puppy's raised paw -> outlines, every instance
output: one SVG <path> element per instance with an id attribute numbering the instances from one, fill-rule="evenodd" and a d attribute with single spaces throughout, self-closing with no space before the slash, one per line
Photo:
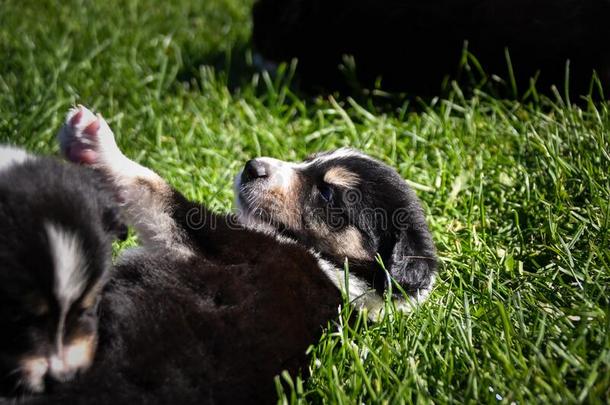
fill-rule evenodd
<path id="1" fill-rule="evenodd" d="M 59 133 L 58 138 L 62 154 L 69 160 L 75 163 L 90 165 L 98 167 L 110 164 L 113 158 L 118 158 L 121 154 L 114 139 L 114 135 L 105 120 L 98 114 L 96 115 L 84 106 L 80 105 L 71 109 L 67 115 L 65 123 Z"/>

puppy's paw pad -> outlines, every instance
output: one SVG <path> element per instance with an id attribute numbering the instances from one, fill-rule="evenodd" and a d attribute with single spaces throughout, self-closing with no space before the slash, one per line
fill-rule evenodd
<path id="1" fill-rule="evenodd" d="M 116 146 L 112 132 L 102 117 L 94 114 L 84 106 L 78 106 L 70 110 L 66 118 L 65 123 L 58 136 L 61 150 L 64 156 L 69 160 L 76 163 L 91 165 L 96 165 L 102 163 L 105 154 L 109 153 Z"/>

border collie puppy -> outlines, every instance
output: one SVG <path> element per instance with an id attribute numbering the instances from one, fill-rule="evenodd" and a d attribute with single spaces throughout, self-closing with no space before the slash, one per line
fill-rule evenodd
<path id="1" fill-rule="evenodd" d="M 340 284 L 344 281 L 343 264 L 348 258 L 353 287 L 350 296 L 366 307 L 373 318 L 378 316 L 382 303 L 377 299 L 389 285 L 390 279 L 375 261 L 376 253 L 380 254 L 390 275 L 400 286 L 394 289 L 395 297 L 403 298 L 403 290 L 416 301 L 424 299 L 432 287 L 436 262 L 434 246 L 418 199 L 394 169 L 366 155 L 352 149 L 340 149 L 336 151 L 316 154 L 300 163 L 291 163 L 265 157 L 249 160 L 235 181 L 236 199 L 240 221 L 250 227 L 285 236 L 310 248 L 311 251 L 334 265 L 323 269 L 331 279 Z M 370 294 L 371 286 L 380 294 Z"/>
<path id="2" fill-rule="evenodd" d="M 142 246 L 123 253 L 102 296 L 99 332 L 99 347 L 94 367 L 77 382 L 61 386 L 52 395 L 41 398 L 46 403 L 269 403 L 275 401 L 274 377 L 284 370 L 294 373 L 305 370 L 307 348 L 318 340 L 324 326 L 336 318 L 341 299 L 340 289 L 345 287 L 344 261 L 350 264 L 348 292 L 355 305 L 368 308 L 370 315 L 378 315 L 382 307 L 386 276 L 374 260 L 379 251 L 390 273 L 414 301 L 425 296 L 432 286 L 436 264 L 433 244 L 417 199 L 397 173 L 386 165 L 357 152 L 345 150 L 319 155 L 296 165 L 262 157 L 248 162 L 236 181 L 237 200 L 241 208 L 239 215 L 217 215 L 188 200 L 152 171 L 123 156 L 106 121 L 81 106 L 71 111 L 59 135 L 62 151 L 70 160 L 93 167 L 112 185 L 122 205 L 123 218 L 136 229 Z"/>
<path id="3" fill-rule="evenodd" d="M 36 157 L 16 148 L 0 146 L 0 403 L 3 396 L 19 396 L 43 391 L 49 383 L 66 381 L 91 365 L 97 342 L 97 304 L 99 295 L 111 265 L 111 243 L 118 226 L 118 211 L 111 194 L 103 189 L 98 175 L 91 170 L 42 157 Z"/>

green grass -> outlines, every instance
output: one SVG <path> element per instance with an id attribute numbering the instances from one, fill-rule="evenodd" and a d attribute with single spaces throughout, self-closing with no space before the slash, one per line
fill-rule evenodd
<path id="1" fill-rule="evenodd" d="M 250 3 L 235 0 L 119 1 L 0 1 L 0 142 L 18 144 L 40 153 L 57 153 L 54 136 L 69 106 L 78 102 L 95 108 L 109 120 L 125 153 L 158 172 L 187 195 L 223 212 L 231 208 L 233 176 L 246 159 L 260 154 L 298 160 L 311 152 L 343 146 L 356 147 L 391 164 L 411 183 L 423 201 L 441 258 L 440 277 L 430 300 L 412 315 L 396 315 L 375 325 L 339 323 L 329 328 L 319 344 L 312 347 L 311 378 L 303 383 L 297 376 L 283 379 L 282 399 L 287 402 L 342 403 L 584 402 L 603 403 L 610 399 L 610 104 L 583 101 L 575 107 L 560 90 L 552 100 L 537 95 L 524 101 L 499 101 L 476 89 L 466 98 L 456 86 L 445 98 L 382 109 L 372 99 L 308 98 L 293 93 L 286 85 L 289 70 L 274 78 L 247 70 Z"/>

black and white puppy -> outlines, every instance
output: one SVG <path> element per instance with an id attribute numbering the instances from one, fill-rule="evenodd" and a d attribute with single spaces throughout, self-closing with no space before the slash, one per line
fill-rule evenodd
<path id="1" fill-rule="evenodd" d="M 184 197 L 157 174 L 125 157 L 118 147 L 106 122 L 83 107 L 72 109 L 59 136 L 63 152 L 70 160 L 93 167 L 112 185 L 122 205 L 123 218 L 136 230 L 142 246 L 123 253 L 102 295 L 98 350 L 95 365 L 78 382 L 67 384 L 42 399 L 47 403 L 269 403 L 275 401 L 274 377 L 284 370 L 294 373 L 305 370 L 307 348 L 318 340 L 324 326 L 336 318 L 341 299 L 340 289 L 345 288 L 344 261 L 350 262 L 349 294 L 357 307 L 368 308 L 371 315 L 378 315 L 384 304 L 380 293 L 387 277 L 374 260 L 379 251 L 393 276 L 415 300 L 426 295 L 432 286 L 435 270 L 434 248 L 418 202 L 399 175 L 387 166 L 355 151 L 342 151 L 319 155 L 297 165 L 266 159 L 250 160 L 236 182 L 240 212 L 236 215 L 217 215 Z M 369 211 L 373 209 L 391 216 L 396 212 L 405 212 L 381 225 Z"/>
<path id="2" fill-rule="evenodd" d="M 91 170 L 44 157 L 36 157 L 16 148 L 0 146 L 0 397 L 42 392 L 49 382 L 64 382 L 91 365 L 97 342 L 97 300 L 111 265 L 111 243 L 118 228 L 118 210 L 109 191 L 104 189 L 97 174 Z"/>
<path id="3" fill-rule="evenodd" d="M 251 159 L 236 180 L 236 198 L 241 222 L 251 227 L 286 236 L 306 246 L 334 265 L 335 272 L 340 269 L 338 274 L 330 275 L 333 280 L 345 280 L 342 274 L 343 264 L 347 258 L 355 284 L 351 294 L 353 299 L 366 298 L 363 302 L 372 317 L 379 315 L 379 300 L 366 293 L 373 287 L 380 294 L 388 287 L 390 280 L 375 260 L 376 254 L 380 255 L 391 276 L 407 294 L 419 302 L 428 295 L 433 283 L 436 266 L 434 245 L 418 199 L 395 170 L 379 161 L 352 149 L 340 149 L 335 151 L 313 155 L 301 163 L 291 163 L 269 158 Z M 403 292 L 395 288 L 396 297 L 401 297 Z"/>

